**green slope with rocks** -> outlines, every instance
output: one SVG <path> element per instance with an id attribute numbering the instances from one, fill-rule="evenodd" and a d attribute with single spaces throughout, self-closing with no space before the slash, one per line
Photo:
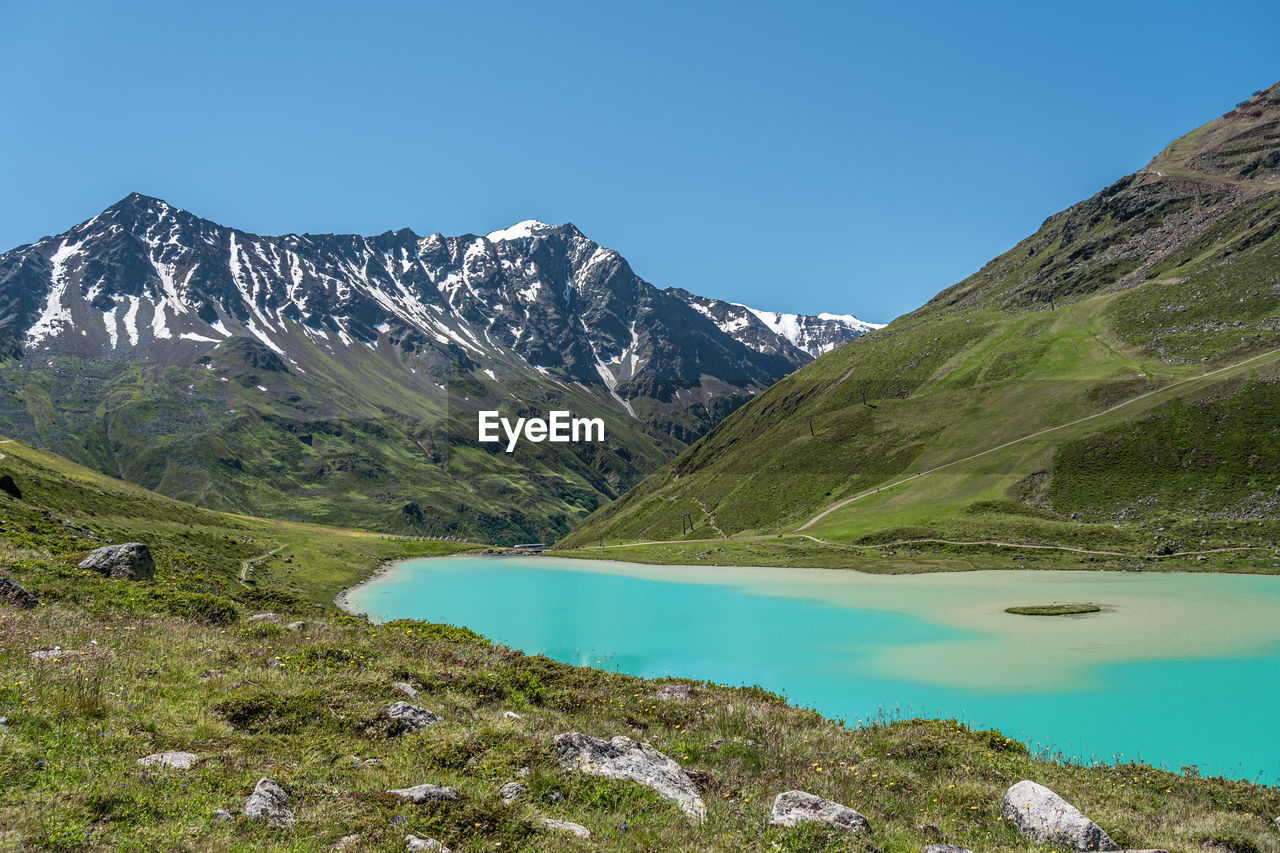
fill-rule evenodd
<path id="1" fill-rule="evenodd" d="M 532 380 L 514 370 L 502 382 L 440 366 L 436 376 L 449 384 L 450 395 L 417 376 L 411 366 L 363 346 L 351 347 L 341 361 L 318 352 L 307 373 L 288 369 L 283 360 L 254 338 L 232 337 L 191 366 L 140 361 L 123 364 L 62 357 L 5 371 L 0 396 L 3 419 L 31 424 L 39 443 L 80 463 L 171 496 L 213 509 L 405 534 L 464 537 L 507 544 L 561 536 L 605 498 L 618 493 L 670 457 L 682 443 L 612 411 L 597 396 L 576 385 Z M 515 455 L 476 440 L 477 409 L 505 399 L 503 414 L 545 417 L 550 408 L 568 408 L 581 417 L 602 417 L 607 423 L 605 442 L 578 446 L 523 443 Z M 298 334 L 299 349 L 309 344 Z"/>
<path id="2" fill-rule="evenodd" d="M 1036 233 L 911 314 L 821 357 L 758 396 L 672 462 L 579 526 L 562 544 L 580 547 L 647 541 L 743 539 L 798 533 L 843 546 L 909 542 L 1034 544 L 1107 549 L 1137 558 L 1221 547 L 1253 548 L 1278 541 L 1274 509 L 1280 472 L 1270 448 L 1280 436 L 1280 416 L 1272 402 L 1280 375 L 1280 88 L 1279 83 L 1175 142 L 1143 169 L 1047 220 Z M 645 559 L 686 559 L 690 548 L 647 546 Z M 741 561 L 741 548 L 729 540 L 716 560 Z M 828 550 L 826 564 L 841 564 L 838 552 Z"/>
<path id="3" fill-rule="evenodd" d="M 404 540 L 211 512 L 111 480 L 19 441 L 0 442 L 0 574 L 39 603 L 0 585 L 0 851 L 163 850 L 405 850 L 408 838 L 435 839 L 452 850 L 608 851 L 918 851 L 927 843 L 947 842 L 982 851 L 1041 849 L 1010 818 L 1022 805 L 1003 806 L 1006 789 L 1025 778 L 1047 785 L 1083 810 L 1121 847 L 1280 852 L 1272 817 L 1280 812 L 1280 792 L 1271 786 L 1169 773 L 1142 764 L 1078 767 L 1036 755 L 1001 734 L 934 719 L 830 721 L 758 689 L 647 680 L 521 655 L 460 627 L 403 621 L 374 626 L 323 602 L 388 558 L 455 551 L 463 544 Z M 643 784 L 576 772 L 585 738 L 559 738 L 574 732 L 595 738 L 632 737 L 667 756 L 703 805 L 692 813 Z M 801 790 L 856 809 L 866 825 L 840 812 L 857 833 L 813 822 L 788 828 L 769 822 L 777 794 Z M 107 541 L 148 543 L 155 567 L 148 581 L 77 568 L 84 556 Z M 418 732 L 409 732 L 403 705 L 388 715 L 397 701 L 428 710 L 440 719 Z M 549 821 L 569 821 L 592 833 L 585 839 Z"/>

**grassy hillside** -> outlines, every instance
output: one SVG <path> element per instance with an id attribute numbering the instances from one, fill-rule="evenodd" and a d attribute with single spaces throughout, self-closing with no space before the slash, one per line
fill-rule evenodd
<path id="1" fill-rule="evenodd" d="M 478 370 L 448 375 L 449 394 L 405 364 L 363 347 L 354 348 L 343 363 L 318 353 L 306 373 L 286 370 L 283 361 L 256 340 L 230 338 L 201 363 L 187 367 L 147 363 L 108 364 L 61 357 L 35 367 L 0 369 L 0 426 L 39 438 L 39 444 L 91 468 L 212 509 L 406 534 L 461 537 L 509 544 L 560 537 L 588 513 L 670 458 L 683 444 L 617 412 L 580 386 L 530 380 L 514 368 L 501 383 Z M 476 440 L 476 410 L 501 403 L 504 414 L 546 417 L 549 408 L 570 408 L 579 416 L 606 419 L 606 441 L 598 444 L 522 444 L 513 455 Z M 299 333 L 299 348 L 317 349 Z"/>
<path id="2" fill-rule="evenodd" d="M 1036 233 L 912 314 L 826 355 L 770 388 L 624 497 L 596 512 L 562 543 L 570 548 L 621 542 L 749 538 L 791 531 L 846 545 L 922 539 L 989 540 L 1109 549 L 1140 557 L 1168 550 L 1168 525 L 1185 522 L 1204 534 L 1178 536 L 1180 540 L 1243 546 L 1265 542 L 1239 519 L 1259 521 L 1274 536 L 1270 499 L 1280 480 L 1267 455 L 1249 448 L 1277 427 L 1270 399 L 1280 375 L 1280 172 L 1280 83 L 1228 114 L 1179 140 L 1143 170 L 1047 221 Z M 1122 468 L 1099 455 L 1105 444 Z M 684 512 L 695 524 L 682 534 Z"/>
<path id="3" fill-rule="evenodd" d="M 22 498 L 0 492 L 0 572 L 41 597 L 41 606 L 28 610 L 0 607 L 0 851 L 329 850 L 338 839 L 357 835 L 347 850 L 403 850 L 406 834 L 438 838 L 456 851 L 501 850 L 574 851 L 913 851 L 939 839 L 981 850 L 1037 850 L 999 816 L 1005 787 L 1025 777 L 1046 784 L 1077 804 L 1125 847 L 1277 853 L 1280 843 L 1270 820 L 1280 812 L 1280 793 L 1273 787 L 1172 773 L 1139 764 L 1081 767 L 1039 756 L 1001 735 L 939 720 L 827 720 L 757 689 L 693 684 L 690 702 L 659 702 L 655 682 L 523 656 L 461 628 L 405 621 L 373 626 L 324 604 L 333 592 L 387 558 L 463 548 L 457 544 L 396 541 L 361 533 L 220 514 L 192 507 L 95 474 L 18 441 L 0 443 L 0 473 L 12 476 Z M 556 764 L 552 736 L 567 731 L 642 737 L 693 771 L 707 804 L 707 821 L 695 826 L 673 804 L 632 783 L 567 773 Z M 791 788 L 808 790 L 856 807 L 870 819 L 871 836 L 852 838 L 815 825 L 791 830 L 765 826 L 774 795 Z M 104 538 L 149 541 L 158 561 L 153 582 L 116 581 L 75 567 Z M 413 680 L 443 721 L 419 735 L 396 735 L 379 711 L 402 697 L 391 684 Z M 297 819 L 292 829 L 273 829 L 239 816 L 245 798 L 264 775 L 284 786 Z M 384 791 L 423 783 L 456 785 L 459 801 L 408 806 Z M 139 767 L 137 758 L 170 749 L 196 752 L 200 762 L 189 771 Z M 576 820 L 594 833 L 588 841 L 541 829 L 542 817 Z M 527 767 L 525 796 L 504 806 L 496 790 Z M 57 660 L 34 661 L 29 653 L 59 647 L 67 653 Z M 280 622 L 246 621 L 263 609 L 279 614 Z M 290 620 L 306 620 L 301 631 L 281 627 Z"/>
<path id="4" fill-rule="evenodd" d="M 13 479 L 22 499 L 0 494 L 0 534 L 8 551 L 0 574 L 18 581 L 44 599 L 67 599 L 151 611 L 184 612 L 207 596 L 218 596 L 244 607 L 287 606 L 302 610 L 329 606 L 336 592 L 364 578 L 388 560 L 452 553 L 480 548 L 467 543 L 391 537 L 373 533 L 254 518 L 202 509 L 96 473 L 19 440 L 0 438 L 0 473 Z M 156 556 L 158 583 L 133 586 L 110 583 L 94 574 L 67 566 L 105 542 L 133 540 L 147 541 Z M 32 555 L 48 572 L 29 574 L 23 564 Z M 127 593 L 141 598 L 126 601 L 117 597 Z"/>

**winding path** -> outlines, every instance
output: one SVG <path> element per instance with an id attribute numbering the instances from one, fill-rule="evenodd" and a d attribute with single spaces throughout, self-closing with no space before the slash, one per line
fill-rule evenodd
<path id="1" fill-rule="evenodd" d="M 263 554 L 242 561 L 238 579 L 241 584 L 248 587 L 248 575 L 250 570 L 254 564 L 261 562 L 272 556 L 284 548 L 283 543 L 275 548 Z"/>

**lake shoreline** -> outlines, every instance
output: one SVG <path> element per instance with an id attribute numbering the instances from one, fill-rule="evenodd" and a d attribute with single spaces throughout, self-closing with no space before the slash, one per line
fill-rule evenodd
<path id="1" fill-rule="evenodd" d="M 344 591 L 337 604 L 376 623 L 405 618 L 459 625 L 516 650 L 587 668 L 615 668 L 632 676 L 690 678 L 724 684 L 758 684 L 834 718 L 869 719 L 880 708 L 908 707 L 915 716 L 954 717 L 998 728 L 1038 748 L 1054 743 L 1066 755 L 1094 760 L 1117 754 L 1153 755 L 1172 766 L 1195 764 L 1227 771 L 1249 752 L 1209 722 L 1229 713 L 1221 702 L 1190 709 L 1159 733 L 1143 721 L 1151 701 L 1172 702 L 1183 684 L 1204 682 L 1208 673 L 1231 673 L 1231 693 L 1245 703 L 1239 728 L 1255 737 L 1264 724 L 1254 719 L 1269 702 L 1256 685 L 1271 683 L 1280 654 L 1280 628 L 1274 621 L 1280 579 L 1203 573 L 1012 571 L 999 570 L 891 575 L 813 568 L 675 566 L 536 557 L 487 559 L 477 555 L 417 559 L 386 564 L 366 581 Z M 1106 602 L 1107 617 L 1037 619 L 1006 613 L 1006 607 L 1034 602 Z M 751 625 L 787 625 L 783 634 L 763 640 Z M 600 620 L 600 601 L 623 601 L 628 605 Z M 1266 759 L 1243 772 L 1276 773 Z M 1219 731 L 1218 738 L 1180 736 L 1183 731 Z"/>
<path id="2" fill-rule="evenodd" d="M 375 583 L 391 572 L 399 565 L 409 559 L 434 559 L 428 558 L 413 557 L 390 561 L 383 563 L 365 578 L 350 586 L 344 588 L 333 598 L 333 603 L 342 613 L 353 616 L 368 615 L 366 611 L 353 609 L 350 599 L 350 595 L 366 585 Z"/>

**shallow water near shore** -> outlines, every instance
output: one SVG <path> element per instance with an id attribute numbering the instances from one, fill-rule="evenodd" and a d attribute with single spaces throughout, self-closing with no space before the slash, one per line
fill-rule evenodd
<path id="1" fill-rule="evenodd" d="M 347 593 L 345 605 L 378 621 L 408 617 L 465 626 L 506 645 L 566 662 L 649 676 L 674 675 L 731 684 L 758 684 L 851 724 L 878 716 L 953 716 L 1078 761 L 1140 759 L 1175 770 L 1194 763 L 1202 773 L 1280 782 L 1280 740 L 1275 737 L 1280 701 L 1280 577 L 1161 573 L 998 571 L 886 576 L 822 569 L 662 566 L 562 559 L 453 557 L 406 561 Z M 1062 617 L 1027 617 L 1004 613 L 1010 605 L 1089 601 L 1104 606 L 1101 613 Z"/>

